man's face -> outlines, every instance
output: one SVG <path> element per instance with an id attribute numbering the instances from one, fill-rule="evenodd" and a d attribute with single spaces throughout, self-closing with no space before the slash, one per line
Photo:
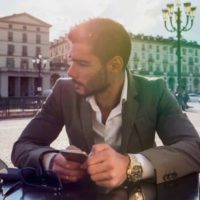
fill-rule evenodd
<path id="1" fill-rule="evenodd" d="M 83 96 L 86 96 L 95 95 L 105 91 L 109 86 L 109 74 L 106 66 L 102 66 L 102 65 L 98 57 L 92 53 L 92 50 L 90 45 L 85 43 L 74 43 L 76 44 L 71 44 L 71 49 L 69 53 L 69 60 L 70 66 L 67 73 L 72 79 L 74 83 L 75 89 L 77 93 Z"/>

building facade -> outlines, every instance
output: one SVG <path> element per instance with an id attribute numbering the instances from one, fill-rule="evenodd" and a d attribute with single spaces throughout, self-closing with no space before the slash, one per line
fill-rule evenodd
<path id="1" fill-rule="evenodd" d="M 140 35 L 136 35 L 130 34 L 132 43 L 132 48 L 128 66 L 133 73 L 149 77 L 162 77 L 166 82 L 169 88 L 172 92 L 176 91 L 178 85 L 177 80 L 177 64 L 176 45 L 176 41 L 172 38 L 163 38 L 159 36 L 156 37 Z M 186 40 L 182 40 L 181 45 L 181 52 L 182 57 L 181 64 L 181 85 L 185 91 L 190 92 L 200 92 L 200 45 L 195 42 L 187 42 Z M 58 77 L 65 77 L 68 66 L 67 61 L 67 56 L 69 48 L 69 42 L 66 35 L 51 43 L 50 51 L 51 49 L 51 62 L 50 66 L 51 72 L 51 79 L 52 85 Z"/>
<path id="2" fill-rule="evenodd" d="M 51 86 L 53 86 L 56 80 L 61 77 L 67 77 L 67 70 L 69 65 L 68 64 L 67 58 L 69 49 L 69 43 L 68 36 L 66 35 L 62 37 L 61 37 L 58 39 L 51 42 L 50 47 L 50 78 Z"/>
<path id="3" fill-rule="evenodd" d="M 22 13 L 20 14 L 16 14 L 0 18 L 0 96 L 3 97 L 33 96 L 38 95 L 39 73 L 37 65 L 33 64 L 32 60 L 39 55 L 41 55 L 48 60 L 50 56 L 49 43 L 49 31 L 50 25 L 26 13 Z M 47 63 L 42 70 L 41 68 L 42 90 L 50 88 L 50 81 L 49 64 Z"/>
<path id="4" fill-rule="evenodd" d="M 177 64 L 176 45 L 176 41 L 172 38 L 165 39 L 159 36 L 157 37 L 148 36 L 140 35 L 131 35 L 132 43 L 132 49 L 130 58 L 129 63 L 129 67 L 134 73 L 139 74 L 150 77 L 163 77 L 166 81 L 171 91 L 174 92 L 176 91 L 178 83 L 177 82 Z M 186 40 L 182 40 L 181 43 L 181 85 L 183 89 L 189 92 L 193 92 L 200 93 L 200 45 L 195 42 L 187 42 Z"/>

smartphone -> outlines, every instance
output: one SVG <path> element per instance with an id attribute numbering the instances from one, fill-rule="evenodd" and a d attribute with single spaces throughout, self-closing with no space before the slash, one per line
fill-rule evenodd
<path id="1" fill-rule="evenodd" d="M 60 153 L 64 156 L 66 160 L 75 161 L 75 162 L 84 163 L 87 158 L 87 153 L 83 151 L 79 150 L 72 150 L 68 149 L 66 150 L 60 150 Z"/>

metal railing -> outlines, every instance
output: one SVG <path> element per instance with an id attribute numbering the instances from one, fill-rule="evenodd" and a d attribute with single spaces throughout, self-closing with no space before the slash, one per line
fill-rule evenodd
<path id="1" fill-rule="evenodd" d="M 29 116 L 33 116 L 41 107 L 41 106 L 45 99 L 45 97 L 1 97 L 0 100 L 0 118 L 19 117 Z"/>

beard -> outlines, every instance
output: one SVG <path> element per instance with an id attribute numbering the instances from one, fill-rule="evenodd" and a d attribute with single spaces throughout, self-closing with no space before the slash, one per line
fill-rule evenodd
<path id="1" fill-rule="evenodd" d="M 108 74 L 107 74 L 105 69 L 99 71 L 99 73 L 95 75 L 87 84 L 84 84 L 76 80 L 72 80 L 76 91 L 79 95 L 85 97 L 98 95 L 106 91 L 109 86 L 110 86 Z M 79 91 L 83 90 L 82 91 L 82 92 Z"/>

